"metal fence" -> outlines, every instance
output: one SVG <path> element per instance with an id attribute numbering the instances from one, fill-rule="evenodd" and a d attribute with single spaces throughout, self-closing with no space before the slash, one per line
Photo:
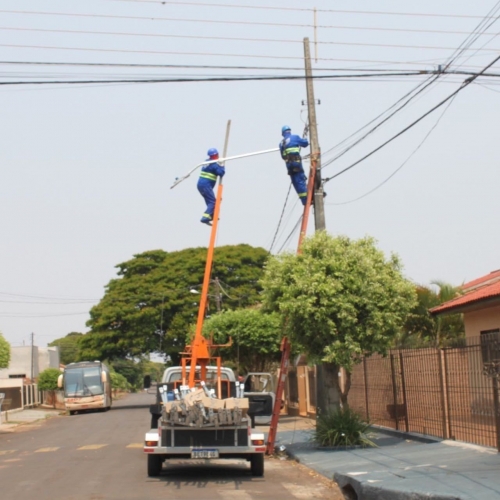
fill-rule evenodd
<path id="1" fill-rule="evenodd" d="M 353 368 L 348 399 L 350 407 L 358 412 L 371 423 L 407 432 L 415 432 L 447 439 L 453 439 L 497 448 L 500 452 L 500 410 L 498 382 L 500 371 L 500 333 L 467 339 L 460 347 L 393 350 L 385 357 L 376 354 L 366 358 Z M 288 381 L 288 393 L 299 407 L 306 407 L 309 415 L 314 412 L 313 403 L 314 369 L 306 367 L 297 367 Z M 301 391 L 300 368 L 307 368 L 308 392 Z"/>

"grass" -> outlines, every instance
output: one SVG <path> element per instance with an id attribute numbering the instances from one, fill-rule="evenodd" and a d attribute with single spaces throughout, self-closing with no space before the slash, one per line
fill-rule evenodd
<path id="1" fill-rule="evenodd" d="M 321 414 L 317 417 L 316 428 L 314 439 L 320 446 L 337 447 L 349 447 L 353 446 L 370 447 L 376 447 L 376 444 L 367 437 L 366 433 L 369 427 L 369 423 L 363 421 L 360 415 L 354 411 L 348 408 L 343 408 L 336 411 Z"/>

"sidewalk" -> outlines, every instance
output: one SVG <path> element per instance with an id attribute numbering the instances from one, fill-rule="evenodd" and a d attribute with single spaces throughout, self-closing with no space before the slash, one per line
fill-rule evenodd
<path id="1" fill-rule="evenodd" d="M 28 424 L 54 416 L 60 415 L 64 410 L 50 409 L 38 407 L 34 409 L 12 410 L 8 411 L 8 421 L 6 422 L 5 412 L 2 411 L 0 427 L 0 434 L 13 432 L 18 426 Z"/>
<path id="2" fill-rule="evenodd" d="M 405 437 L 393 432 L 377 429 L 369 434 L 370 439 L 377 444 L 379 448 L 339 450 L 321 450 L 312 441 L 314 421 L 297 417 L 282 417 L 279 424 L 276 446 L 284 445 L 288 454 L 304 465 L 337 482 L 348 499 L 369 500 L 496 500 L 500 499 L 500 454 L 494 449 L 452 441 L 432 441 L 409 435 Z"/>

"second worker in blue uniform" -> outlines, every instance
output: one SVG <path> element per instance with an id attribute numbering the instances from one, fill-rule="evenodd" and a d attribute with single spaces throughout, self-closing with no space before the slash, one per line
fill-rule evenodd
<path id="1" fill-rule="evenodd" d="M 307 178 L 305 175 L 300 154 L 300 148 L 309 146 L 308 140 L 292 133 L 289 126 L 283 126 L 282 129 L 283 140 L 281 141 L 279 146 L 282 158 L 284 160 L 293 185 L 303 205 L 306 205 L 307 197 Z"/>
<path id="2" fill-rule="evenodd" d="M 225 173 L 225 169 L 223 165 L 219 164 L 218 162 L 214 162 L 202 167 L 197 186 L 198 190 L 203 197 L 207 205 L 206 210 L 201 219 L 201 222 L 210 225 L 213 219 L 216 200 L 213 189 L 217 180 L 217 176 L 223 177 Z M 216 148 L 210 148 L 207 153 L 209 160 L 216 160 L 220 157 Z"/>

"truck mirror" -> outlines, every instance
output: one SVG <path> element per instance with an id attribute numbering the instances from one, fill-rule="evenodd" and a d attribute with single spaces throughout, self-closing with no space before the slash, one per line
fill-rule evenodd
<path id="1" fill-rule="evenodd" d="M 107 373 L 104 371 L 102 371 L 101 374 L 101 381 L 104 383 L 108 382 L 107 381 Z"/>
<path id="2" fill-rule="evenodd" d="M 62 388 L 63 386 L 63 374 L 60 374 L 58 377 L 57 382 L 57 386 L 58 388 Z"/>

